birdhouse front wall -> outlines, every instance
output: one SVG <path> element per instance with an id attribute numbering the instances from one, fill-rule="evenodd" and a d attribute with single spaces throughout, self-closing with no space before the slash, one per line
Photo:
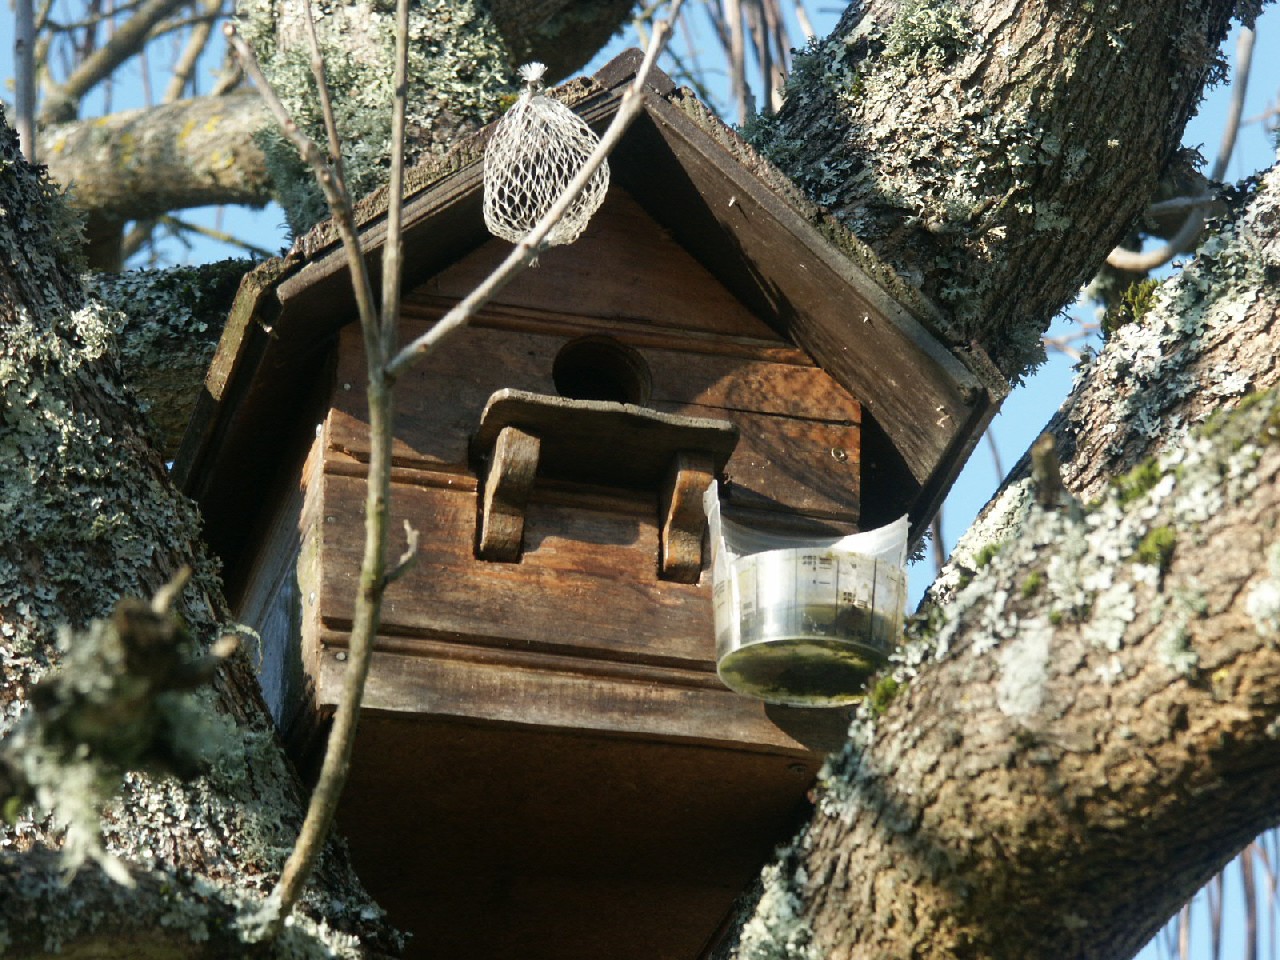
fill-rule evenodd
<path id="1" fill-rule="evenodd" d="M 617 189 L 578 245 L 550 250 L 464 328 L 397 383 L 391 530 L 408 521 L 421 534 L 417 562 L 387 593 L 378 643 L 385 656 L 397 658 L 394 670 L 373 669 L 369 702 L 412 711 L 415 690 L 434 689 L 433 709 L 494 718 L 508 713 L 512 683 L 528 681 L 524 705 L 544 722 L 690 734 L 691 698 L 747 719 L 728 738 L 795 747 L 753 708 L 745 713 L 715 677 L 709 574 L 694 583 L 676 583 L 659 576 L 659 490 L 626 480 L 599 483 L 586 450 L 580 475 L 537 478 L 527 507 L 519 562 L 497 563 L 476 558 L 476 532 L 485 471 L 472 442 L 487 402 L 499 390 L 517 390 L 553 397 L 566 394 L 565 358 L 586 342 L 586 367 L 613 351 L 627 358 L 619 399 L 662 413 L 730 421 L 741 437 L 722 474 L 726 508 L 783 527 L 849 531 L 857 524 L 860 406 L 843 388 L 734 298 Z M 321 551 L 317 577 L 318 613 L 312 647 L 320 704 L 332 703 L 345 665 L 338 657 L 351 622 L 361 548 L 368 435 L 362 339 L 352 325 L 340 334 L 333 399 L 321 436 L 323 468 L 317 477 Z M 401 342 L 420 335 L 507 253 L 507 244 L 493 241 L 404 297 Z M 594 692 L 572 695 L 584 672 L 594 675 Z M 509 669 L 501 678 L 491 668 L 500 661 Z"/>

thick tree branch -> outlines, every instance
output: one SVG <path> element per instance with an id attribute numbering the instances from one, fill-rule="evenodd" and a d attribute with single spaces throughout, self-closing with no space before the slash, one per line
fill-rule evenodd
<path id="1" fill-rule="evenodd" d="M 626 23 L 629 13 L 637 5 L 635 0 L 491 0 L 489 7 L 496 25 L 511 51 L 513 67 L 525 62 L 538 61 L 547 65 L 549 81 L 566 77 L 584 65 Z"/>
<path id="2" fill-rule="evenodd" d="M 213 562 L 201 544 L 195 510 L 171 486 L 163 462 L 149 445 L 140 409 L 122 383 L 109 310 L 86 296 L 75 255 L 73 219 L 49 184 L 21 158 L 12 130 L 0 127 L 0 246 L 9 254 L 0 260 L 0 412 L 6 426 L 0 452 L 0 612 L 0 737 L 11 736 L 35 682 L 61 659 L 54 627 L 82 624 L 111 610 L 122 595 L 150 596 L 183 564 L 196 571 L 180 608 L 191 635 L 208 644 L 228 616 Z M 151 878 L 129 902 L 129 921 L 179 952 L 211 935 L 205 924 L 252 909 L 273 880 L 301 810 L 298 786 L 275 739 L 247 657 L 233 657 L 201 704 L 210 747 L 222 758 L 193 782 L 130 773 L 103 819 L 103 847 L 135 874 Z M 0 820 L 0 941 L 38 956 L 52 943 L 71 953 L 79 942 L 101 943 L 100 931 L 119 929 L 117 911 L 94 911 L 51 872 L 44 851 L 60 847 L 62 836 L 39 811 L 29 810 L 14 827 Z M 385 927 L 336 848 L 326 860 L 325 893 L 300 920 L 306 938 L 355 954 L 349 938 L 334 933 L 335 927 L 375 942 L 388 942 Z M 68 783 L 67 803 L 93 803 L 94 792 Z M 190 900 L 198 906 L 186 912 L 176 907 Z M 314 922 L 322 912 L 331 926 Z"/>
<path id="3" fill-rule="evenodd" d="M 1074 5 L 1038 0 L 949 4 L 873 0 L 851 6 L 833 36 L 796 64 L 786 104 L 775 121 L 760 126 L 754 138 L 817 201 L 832 208 L 861 238 L 953 315 L 957 340 L 978 340 L 1012 379 L 1042 355 L 1038 337 L 1061 306 L 1071 299 L 1139 216 L 1177 145 L 1205 78 L 1219 70 L 1218 48 L 1236 4 L 1230 0 L 1161 0 L 1099 4 L 1087 17 Z"/>
<path id="4" fill-rule="evenodd" d="M 44 128 L 39 135 L 39 154 L 53 178 L 71 189 L 73 205 L 95 217 L 119 224 L 127 220 L 150 218 L 174 210 L 207 205 L 236 203 L 262 206 L 270 199 L 264 158 L 253 137 L 270 119 L 257 93 L 244 91 L 217 97 L 199 97 L 148 110 L 130 111 L 92 120 Z"/>
<path id="5" fill-rule="evenodd" d="M 864 715 L 851 745 L 825 774 L 814 822 L 770 871 L 738 955 L 757 956 L 755 945 L 795 936 L 820 956 L 946 957 L 1129 956 L 1208 877 L 1257 833 L 1280 819 L 1275 737 L 1280 709 L 1280 374 L 1280 298 L 1269 279 L 1280 267 L 1280 178 L 1273 173 L 1239 219 L 1206 244 L 1198 260 L 1161 290 L 1150 313 L 1115 334 L 1053 423 L 1066 488 L 1093 506 L 1052 511 L 1035 506 L 1030 457 L 955 552 L 932 594 L 924 640 L 905 657 L 897 679 L 910 687 L 879 721 Z M 1252 389 L 1270 391 L 1232 414 L 1218 414 Z"/>
<path id="6" fill-rule="evenodd" d="M 1028 505 L 1018 534 L 957 598 L 940 629 L 911 654 L 925 662 L 878 724 L 866 717 L 853 742 L 824 772 L 815 819 L 768 878 L 757 925 L 774 941 L 786 933 L 811 944 L 815 956 L 941 957 L 1130 957 L 1180 904 L 1259 831 L 1280 821 L 1280 758 L 1274 742 L 1280 710 L 1280 429 L 1280 402 L 1273 393 L 1206 441 L 1190 441 L 1164 461 L 1156 487 L 1125 504 L 1115 496 L 1080 515 Z M 750 956 L 756 928 L 748 927 L 741 956 Z"/>

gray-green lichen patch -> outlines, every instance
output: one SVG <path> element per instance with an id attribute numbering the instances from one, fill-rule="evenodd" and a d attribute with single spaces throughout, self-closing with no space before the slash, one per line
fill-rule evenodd
<path id="1" fill-rule="evenodd" d="M 1018 636 L 999 653 L 1000 674 L 997 686 L 997 705 L 1006 715 L 1016 718 L 1033 716 L 1040 708 L 1047 679 L 1053 629 L 1047 618 L 1027 618 L 1021 625 Z"/>
<path id="2" fill-rule="evenodd" d="M 496 116 L 500 97 L 513 92 L 510 53 L 485 6 L 472 0 L 421 0 L 411 6 L 409 31 L 408 162 L 444 152 L 453 142 Z M 343 165 L 350 195 L 358 199 L 386 181 L 390 150 L 395 4 L 386 0 L 360 0 L 354 3 L 316 3 L 313 8 L 343 154 Z M 293 119 L 317 144 L 327 144 L 315 89 L 303 5 L 282 0 L 245 0 L 238 7 L 243 32 Z M 291 144 L 273 129 L 263 133 L 262 144 L 273 184 L 294 233 L 298 235 L 328 215 L 322 194 Z"/>
<path id="3" fill-rule="evenodd" d="M 55 644 L 58 626 L 81 627 L 111 611 L 122 596 L 150 595 L 184 564 L 195 570 L 178 610 L 198 647 L 215 640 L 226 613 L 215 563 L 201 546 L 199 519 L 193 506 L 173 490 L 160 457 L 149 446 L 137 400 L 123 385 L 117 351 L 117 314 L 87 295 L 75 261 L 68 257 L 67 213 L 54 191 L 21 158 L 13 132 L 0 125 L 0 246 L 9 256 L 0 281 L 0 527 L 0 740 L 12 738 L 38 695 L 36 682 L 69 656 Z M 68 843 L 67 833 L 43 816 L 18 816 L 16 825 L 0 824 L 0 917 L 13 950 L 35 954 L 124 922 L 145 926 L 165 916 L 175 940 L 215 934 L 199 916 L 230 918 L 258 903 L 272 883 L 295 834 L 300 808 L 297 786 L 264 715 L 227 693 L 229 681 L 220 685 L 216 707 L 210 695 L 161 710 L 174 742 L 207 741 L 216 746 L 208 772 L 189 781 L 143 773 L 130 773 L 102 816 L 101 847 L 144 890 L 119 909 L 99 909 L 114 898 L 113 883 L 90 884 L 102 872 L 87 864 L 68 885 L 47 853 Z M 365 914 L 373 907 L 336 852 L 305 907 L 297 928 L 319 932 L 321 918 L 341 935 L 308 934 L 310 956 L 350 955 L 340 944 L 354 933 L 379 942 L 386 928 Z M 75 746 L 65 772 L 78 788 L 56 802 L 82 806 L 61 812 L 68 820 L 85 821 L 97 774 L 77 763 L 82 745 Z M 233 665 L 234 686 L 248 690 L 253 679 L 244 665 Z M 101 678 L 87 672 L 73 681 L 94 691 Z M 189 899 L 197 906 L 177 911 L 168 898 Z M 49 753 L 30 758 L 35 767 L 47 767 Z M 80 899 L 81 883 L 93 886 L 92 898 Z M 238 723 L 225 720 L 233 706 L 243 715 Z M 32 778 L 45 783 L 45 769 Z"/>
<path id="4" fill-rule="evenodd" d="M 762 888 L 756 911 L 741 930 L 736 956 L 742 960 L 818 960 L 820 954 L 812 943 L 812 930 L 804 914 L 803 888 L 807 881 L 804 870 L 784 856 L 781 862 L 766 866 L 761 877 Z"/>
<path id="5" fill-rule="evenodd" d="M 1043 358 L 1039 335 L 1055 314 L 1075 294 L 1106 250 L 1104 234 L 1140 212 L 1143 189 L 1152 188 L 1215 58 L 1217 38 L 1226 27 L 1226 7 L 1187 3 L 1182 10 L 1133 11 L 1132 5 L 1102 4 L 1084 19 L 1058 11 L 1037 19 L 1033 30 L 1023 19 L 944 0 L 853 4 L 831 37 L 813 44 L 796 60 L 785 105 L 775 117 L 752 121 L 747 136 L 811 198 L 829 209 L 908 281 L 949 314 L 963 341 L 975 340 L 1013 382 Z M 1129 97 L 1109 115 L 1125 137 L 1094 121 L 1079 92 L 1114 85 L 1118 95 L 1136 85 L 1143 97 Z"/>
<path id="6" fill-rule="evenodd" d="M 115 310 L 113 322 L 126 381 L 138 394 L 165 457 L 170 460 L 176 452 L 201 389 L 240 280 L 254 265 L 248 260 L 228 260 L 196 267 L 179 266 L 161 270 L 135 270 L 118 273 L 91 273 L 87 277 L 91 292 L 99 302 Z"/>
<path id="7" fill-rule="evenodd" d="M 1111 684 L 1123 671 L 1117 655 L 1131 633 L 1155 635 L 1157 656 L 1169 669 L 1171 679 L 1193 675 L 1199 657 L 1190 642 L 1192 624 L 1206 609 L 1195 582 L 1168 583 L 1163 554 L 1151 565 L 1142 554 L 1153 530 L 1171 527 L 1189 541 L 1223 506 L 1247 499 L 1258 484 L 1253 470 L 1263 446 L 1274 441 L 1267 432 L 1272 418 L 1280 414 L 1280 397 L 1273 392 L 1234 414 L 1230 428 L 1220 428 L 1213 438 L 1187 437 L 1182 446 L 1167 449 L 1152 467 L 1159 478 L 1141 497 L 1117 490 L 1090 509 L 1044 509 L 1035 505 L 1026 480 L 1004 491 L 1000 508 L 989 512 L 957 554 L 973 556 L 981 552 L 974 541 L 1003 542 L 981 567 L 971 560 L 966 584 L 955 561 L 933 598 L 947 597 L 945 604 L 928 605 L 916 621 L 907 644 L 892 657 L 892 676 L 899 684 L 911 683 L 929 663 L 957 657 L 998 656 L 997 704 L 1009 716 L 1027 720 L 1040 708 L 1044 686 L 1053 672 L 1052 639 L 1056 627 L 1078 629 L 1098 654 L 1098 678 Z M 862 752 L 874 740 L 877 714 L 864 704 L 857 712 L 846 749 L 831 758 L 820 776 L 822 813 L 849 819 L 862 800 L 862 784 L 874 781 L 876 767 Z M 1268 581 L 1254 588 L 1260 629 L 1274 616 Z M 1036 591 L 1009 590 L 1005 585 L 1020 583 L 1033 571 L 1041 577 Z"/>
<path id="8" fill-rule="evenodd" d="M 1260 634 L 1275 641 L 1280 637 L 1280 544 L 1274 542 L 1268 550 L 1267 558 L 1269 576 L 1252 586 L 1246 600 L 1246 610 Z"/>
<path id="9" fill-rule="evenodd" d="M 1269 333 L 1270 314 L 1253 308 L 1280 268 L 1280 245 L 1263 223 L 1280 213 L 1280 183 L 1272 172 L 1259 183 L 1255 194 L 1237 199 L 1236 205 L 1249 204 L 1237 219 L 1218 226 L 1189 265 L 1145 296 L 1141 322 L 1122 325 L 1113 332 L 1104 350 L 1081 368 L 1072 400 L 1068 402 L 1061 445 L 1077 449 L 1081 467 L 1097 474 L 1132 471 L 1161 447 L 1179 443 L 1193 425 L 1204 422 L 1217 410 L 1237 404 L 1249 393 L 1269 388 L 1280 378 Z M 1152 477 L 1132 473 L 1121 482 L 1138 490 L 1149 485 Z"/>

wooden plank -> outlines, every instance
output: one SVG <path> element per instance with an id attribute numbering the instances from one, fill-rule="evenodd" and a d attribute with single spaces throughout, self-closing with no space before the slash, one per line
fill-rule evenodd
<path id="1" fill-rule="evenodd" d="M 451 337 L 438 351 L 402 378 L 398 386 L 398 433 L 404 436 L 426 428 L 418 425 L 447 418 L 459 429 L 474 431 L 485 402 L 497 389 L 510 388 L 548 394 L 557 392 L 551 374 L 557 352 L 573 338 L 469 328 Z M 638 352 L 652 375 L 652 401 L 753 411 L 832 422 L 861 422 L 859 402 L 828 375 L 814 367 L 657 348 L 619 329 L 615 338 Z M 336 406 L 360 418 L 365 418 L 365 368 L 361 339 L 354 325 L 343 330 L 340 340 Z M 428 329 L 428 323 L 404 322 L 402 338 L 413 338 Z M 475 416 L 470 422 L 457 422 L 465 415 Z"/>
<path id="2" fill-rule="evenodd" d="M 738 751 L 493 724 L 369 714 L 361 719 L 348 789 L 344 794 L 338 825 L 349 839 L 357 868 L 396 925 L 414 932 L 418 958 L 445 957 L 455 960 L 692 960 L 774 846 L 792 831 L 821 758 Z"/>
<path id="3" fill-rule="evenodd" d="M 722 356 L 811 367 L 817 366 L 804 351 L 776 337 L 770 340 L 640 322 L 623 318 L 597 318 L 570 312 L 574 306 L 568 303 L 559 310 L 538 309 L 499 304 L 488 304 L 478 310 L 468 323 L 467 329 L 485 329 L 558 336 L 569 338 L 604 334 L 616 337 L 631 345 L 673 349 L 688 353 L 707 353 Z M 440 319 L 457 303 L 453 300 L 427 294 L 420 288 L 407 294 L 401 309 L 401 320 L 431 324 Z"/>
<path id="4" fill-rule="evenodd" d="M 646 102 L 647 120 L 642 118 L 632 130 L 637 138 L 658 141 L 647 149 L 637 149 L 614 163 L 621 183 L 663 181 L 663 191 L 648 190 L 641 196 L 646 208 L 710 269 L 724 285 L 761 316 L 776 316 L 781 328 L 862 401 L 893 438 L 919 484 L 925 483 L 970 415 L 972 405 L 986 402 L 985 386 L 921 324 L 851 260 L 822 238 L 815 228 L 671 104 L 655 98 Z"/>
<path id="5" fill-rule="evenodd" d="M 859 427 L 733 411 L 724 413 L 740 428 L 741 441 L 725 468 L 725 497 L 729 502 L 756 509 L 798 513 L 815 517 L 856 522 L 860 511 L 860 432 Z M 687 404 L 676 409 L 694 416 L 711 410 Z"/>
<path id="6" fill-rule="evenodd" d="M 747 506 L 856 522 L 860 512 L 860 430 L 856 427 L 682 405 L 657 405 L 666 412 L 699 417 L 723 416 L 739 428 L 740 439 L 723 472 L 730 482 L 728 497 Z M 428 434 L 419 434 L 412 445 L 398 438 L 394 446 L 395 463 L 406 471 L 402 479 L 410 483 L 416 471 L 451 471 L 461 470 L 468 461 L 468 431 L 442 424 Z M 332 455 L 368 462 L 368 425 L 336 409 L 329 419 Z"/>
<path id="7" fill-rule="evenodd" d="M 658 491 L 674 458 L 684 450 L 703 453 L 713 473 L 722 469 L 738 441 L 737 429 L 729 422 L 716 418 L 695 418 L 622 403 L 575 399 L 504 389 L 490 397 L 471 443 L 472 459 L 482 459 L 507 428 L 515 427 L 541 439 L 539 471 L 544 475 L 574 482 Z"/>
<path id="8" fill-rule="evenodd" d="M 574 312 L 593 317 L 628 319 L 775 341 L 779 336 L 737 300 L 645 213 L 623 188 L 613 186 L 582 237 L 572 245 L 552 248 L 539 255 L 539 267 L 521 272 L 496 297 L 496 303 L 563 311 L 572 303 Z M 423 285 L 423 293 L 456 299 L 466 296 L 509 255 L 511 244 L 494 238 Z"/>
<path id="9" fill-rule="evenodd" d="M 663 579 L 692 584 L 698 580 L 703 564 L 703 545 L 708 523 L 703 504 L 703 496 L 712 483 L 716 482 L 717 465 L 705 454 L 682 451 L 673 459 L 662 491 L 660 545 L 660 575 Z"/>
<path id="10" fill-rule="evenodd" d="M 688 416 L 728 420 L 738 427 L 741 439 L 725 470 L 735 479 L 740 498 L 750 498 L 762 507 L 790 508 L 826 518 L 858 520 L 861 409 L 858 402 L 819 369 L 637 347 L 653 373 L 653 409 Z M 505 386 L 541 392 L 555 392 L 549 373 L 556 352 L 565 341 L 561 338 L 467 329 L 448 341 L 439 353 L 404 378 L 399 388 L 394 460 L 403 466 L 459 468 L 468 462 L 468 443 L 491 392 Z M 358 336 L 351 329 L 343 334 L 330 432 L 333 448 L 358 459 L 368 459 L 363 367 Z M 844 451 L 845 460 L 833 458 L 831 450 Z"/>
<path id="11" fill-rule="evenodd" d="M 361 711 L 480 720 L 526 727 L 540 727 L 631 736 L 804 758 L 815 750 L 772 721 L 763 703 L 740 696 L 718 684 L 694 687 L 652 681 L 635 682 L 622 677 L 577 672 L 568 658 L 536 665 L 482 662 L 452 657 L 374 652 Z M 349 661 L 333 652 L 321 658 L 317 690 L 321 705 L 336 707 Z M 820 743 L 830 744 L 830 724 L 817 736 Z"/>
<path id="12" fill-rule="evenodd" d="M 391 529 L 399 529 L 406 518 L 422 533 L 418 561 L 388 589 L 382 614 L 383 633 L 579 655 L 599 659 L 682 666 L 711 672 L 714 658 L 709 577 L 697 584 L 677 584 L 657 577 L 659 543 L 655 494 L 649 516 L 604 513 L 531 500 L 526 517 L 523 556 L 519 564 L 489 563 L 474 558 L 475 495 L 448 489 L 393 483 Z M 325 476 L 324 485 L 320 605 L 325 626 L 347 630 L 351 620 L 362 544 L 364 483 L 356 477 Z"/>

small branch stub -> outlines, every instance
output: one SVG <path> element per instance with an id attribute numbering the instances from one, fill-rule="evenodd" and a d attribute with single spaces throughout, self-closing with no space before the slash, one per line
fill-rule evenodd
<path id="1" fill-rule="evenodd" d="M 544 65 L 532 62 L 519 70 L 527 86 L 509 112 L 500 120 L 486 149 L 484 164 L 484 219 L 491 234 L 518 244 L 532 230 L 587 161 L 600 141 L 584 122 L 566 106 L 541 94 Z M 590 219 L 602 203 L 609 185 L 608 163 L 602 163 L 574 203 L 549 232 L 544 243 L 549 246 L 572 243 L 583 233 Z"/>
<path id="2" fill-rule="evenodd" d="M 1031 449 L 1032 477 L 1036 500 L 1039 505 L 1046 508 L 1061 506 L 1061 499 L 1065 489 L 1062 481 L 1060 464 L 1052 434 L 1044 433 L 1036 440 Z"/>

